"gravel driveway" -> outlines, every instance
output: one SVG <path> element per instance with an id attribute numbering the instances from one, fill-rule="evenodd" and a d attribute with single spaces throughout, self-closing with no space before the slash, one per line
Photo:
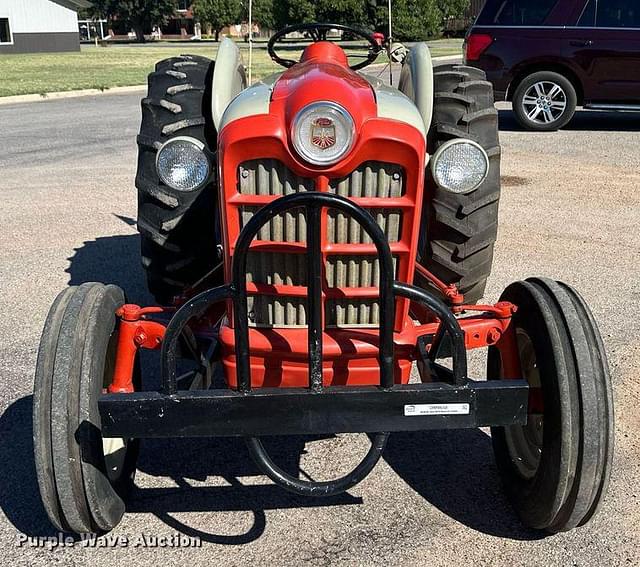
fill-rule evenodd
<path id="1" fill-rule="evenodd" d="M 139 95 L 89 97 L 0 107 L 0 337 L 0 414 L 0 536 L 2 565 L 288 565 L 310 564 L 395 565 L 640 565 L 640 411 L 638 324 L 640 237 L 640 117 L 580 112 L 568 129 L 560 133 L 538 134 L 519 132 L 509 111 L 501 110 L 502 141 L 504 146 L 501 228 L 488 296 L 493 301 L 509 281 L 539 274 L 565 280 L 583 292 L 600 324 L 611 361 L 616 397 L 616 455 L 610 494 L 601 513 L 587 528 L 546 538 L 521 526 L 502 495 L 488 437 L 482 430 L 393 435 L 385 458 L 366 481 L 341 498 L 317 502 L 298 499 L 271 485 L 254 467 L 241 440 L 150 441 L 144 444 L 131 509 L 113 535 L 114 549 L 95 549 L 76 544 L 72 547 L 39 548 L 24 537 L 55 536 L 40 505 L 32 462 L 31 422 L 32 380 L 39 334 L 51 301 L 64 286 L 92 280 L 119 283 L 134 301 L 147 301 L 137 256 L 138 244 L 135 227 L 135 139 L 139 122 Z M 307 444 L 305 455 L 297 440 L 290 451 L 277 442 L 279 458 L 320 477 L 326 468 L 347 466 L 354 453 L 364 449 L 361 437 L 351 436 Z M 201 538 L 201 546 L 176 548 L 175 534 Z M 472 372 L 482 372 L 481 360 L 475 356 Z"/>

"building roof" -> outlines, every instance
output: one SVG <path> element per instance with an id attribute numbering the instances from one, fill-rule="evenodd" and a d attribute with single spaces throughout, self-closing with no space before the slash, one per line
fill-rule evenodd
<path id="1" fill-rule="evenodd" d="M 91 6 L 91 2 L 87 0 L 50 0 L 65 7 L 71 9 L 77 10 L 83 8 L 88 8 Z"/>

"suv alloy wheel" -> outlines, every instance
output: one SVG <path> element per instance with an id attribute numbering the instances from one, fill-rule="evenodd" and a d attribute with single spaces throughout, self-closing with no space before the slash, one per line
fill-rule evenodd
<path id="1" fill-rule="evenodd" d="M 541 131 L 555 131 L 566 125 L 574 115 L 577 102 L 577 97 L 575 89 L 569 80 L 558 73 L 543 71 L 534 73 L 526 77 L 518 86 L 513 97 L 513 107 L 518 123 L 527 129 Z"/>

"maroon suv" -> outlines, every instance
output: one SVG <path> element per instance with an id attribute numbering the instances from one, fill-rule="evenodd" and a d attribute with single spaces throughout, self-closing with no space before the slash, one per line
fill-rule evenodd
<path id="1" fill-rule="evenodd" d="M 465 39 L 465 63 L 483 69 L 494 86 L 497 100 L 511 100 L 520 125 L 533 130 L 555 130 L 567 124 L 574 114 L 577 105 L 599 110 L 640 110 L 640 0 L 488 0 Z"/>

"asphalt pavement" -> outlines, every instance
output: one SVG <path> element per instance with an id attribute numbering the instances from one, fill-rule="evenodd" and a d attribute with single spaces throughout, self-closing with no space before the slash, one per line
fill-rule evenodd
<path id="1" fill-rule="evenodd" d="M 495 300 L 510 281 L 541 274 L 571 283 L 585 296 L 600 324 L 612 368 L 616 407 L 616 452 L 610 492 L 601 512 L 589 525 L 569 533 L 546 537 L 522 527 L 507 503 L 498 478 L 487 433 L 481 430 L 393 434 L 384 458 L 369 477 L 347 495 L 327 500 L 303 500 L 274 487 L 254 466 L 241 440 L 147 441 L 143 445 L 134 493 L 125 519 L 111 535 L 114 547 L 97 549 L 79 544 L 51 549 L 35 546 L 35 537 L 56 537 L 40 505 L 32 459 L 31 392 L 39 335 L 52 299 L 67 285 L 96 280 L 123 285 L 132 301 L 148 301 L 139 264 L 134 179 L 136 160 L 135 138 L 139 124 L 139 95 L 124 93 L 0 107 L 0 483 L 0 564 L 5 565 L 325 565 L 640 565 L 640 411 L 638 323 L 640 238 L 640 116 L 580 111 L 570 126 L 560 133 L 539 134 L 519 131 L 509 111 L 502 107 L 503 180 L 500 231 L 487 299 Z M 299 440 L 274 442 L 278 460 L 318 478 L 346 468 L 365 449 L 366 441 L 356 435 L 302 444 Z M 176 534 L 200 538 L 200 547 L 165 547 L 152 537 L 172 537 Z M 483 372 L 480 353 L 473 357 L 472 373 Z"/>

